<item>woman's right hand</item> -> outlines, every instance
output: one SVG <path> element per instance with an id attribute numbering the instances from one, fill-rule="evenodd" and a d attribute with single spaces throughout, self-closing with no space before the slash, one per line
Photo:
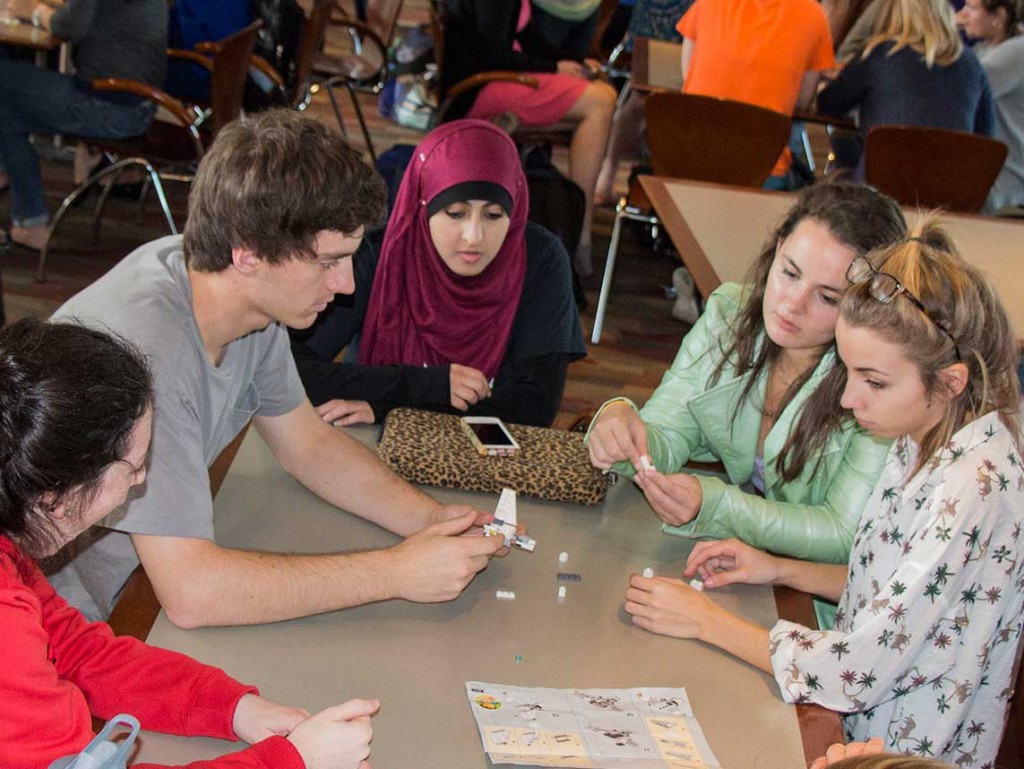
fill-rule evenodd
<path id="1" fill-rule="evenodd" d="M 491 396 L 491 388 L 488 380 L 482 372 L 474 368 L 453 363 L 450 366 L 450 397 L 452 406 L 461 411 L 467 411 L 470 406 Z"/>
<path id="2" fill-rule="evenodd" d="M 629 461 L 638 472 L 642 469 L 640 457 L 648 454 L 646 426 L 634 409 L 625 403 L 613 403 L 602 410 L 591 430 L 588 438 L 590 462 L 597 468 L 608 469 L 615 463 L 621 461 Z"/>
<path id="3" fill-rule="evenodd" d="M 373 423 L 375 419 L 372 408 L 367 401 L 357 400 L 334 399 L 317 406 L 315 410 L 322 420 L 336 427 L 347 426 L 362 423 Z"/>
<path id="4" fill-rule="evenodd" d="M 571 60 L 559 60 L 557 63 L 557 73 L 579 78 L 588 79 L 587 72 L 590 70 L 585 70 L 583 64 L 577 61 Z"/>
<path id="5" fill-rule="evenodd" d="M 778 559 L 737 539 L 729 539 L 720 541 L 704 541 L 696 544 L 690 554 L 684 572 L 685 577 L 699 576 L 707 588 L 716 588 L 735 583 L 746 584 L 772 584 L 778 579 L 779 565 Z"/>
<path id="6" fill-rule="evenodd" d="M 298 724 L 287 737 L 299 752 L 307 769 L 370 769 L 365 759 L 369 756 L 372 733 L 370 718 L 379 708 L 379 700 L 354 699 L 339 705 L 327 708 Z"/>

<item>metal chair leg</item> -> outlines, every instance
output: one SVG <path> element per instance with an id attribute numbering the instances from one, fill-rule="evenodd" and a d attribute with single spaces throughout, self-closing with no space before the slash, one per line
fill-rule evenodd
<path id="1" fill-rule="evenodd" d="M 178 234 L 161 181 L 155 169 L 146 159 L 139 157 L 131 157 L 122 159 L 101 170 L 81 184 L 64 199 L 50 223 L 40 252 L 36 276 L 37 282 L 45 282 L 45 267 L 53 236 L 62 220 L 77 200 L 93 185 L 113 175 L 120 175 L 124 169 L 133 166 L 140 166 L 145 169 L 156 193 L 170 230 L 172 234 Z M 97 217 L 94 225 L 98 234 L 99 217 Z M 109 196 L 109 186 L 104 192 Z M 102 204 L 97 209 L 102 214 Z"/>
<path id="2" fill-rule="evenodd" d="M 342 114 L 335 95 L 332 83 L 328 82 L 325 85 L 331 105 L 343 137 L 347 140 L 348 138 L 347 128 L 343 119 Z"/>
<path id="3" fill-rule="evenodd" d="M 617 254 L 621 233 L 622 221 L 625 217 L 625 199 L 622 199 L 616 209 L 616 214 L 614 222 L 596 311 L 594 325 L 591 338 L 591 342 L 596 345 L 600 341 Z"/>
<path id="4" fill-rule="evenodd" d="M 368 129 L 355 90 L 349 82 L 345 81 L 345 85 L 350 95 L 353 104 L 357 119 L 361 129 L 365 143 L 369 152 L 372 164 L 376 164 L 376 155 Z"/>

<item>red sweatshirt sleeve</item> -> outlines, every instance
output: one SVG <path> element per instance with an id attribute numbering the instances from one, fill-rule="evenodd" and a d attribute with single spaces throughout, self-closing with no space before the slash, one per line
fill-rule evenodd
<path id="1" fill-rule="evenodd" d="M 49 765 L 55 759 L 81 751 L 92 738 L 91 714 L 106 719 L 123 711 L 135 715 L 145 729 L 180 734 L 235 739 L 231 723 L 238 699 L 255 688 L 243 686 L 221 671 L 174 652 L 154 648 L 129 637 L 115 637 L 105 623 L 91 623 L 59 597 L 36 566 L 0 538 L 0 625 L 3 630 L 4 663 L 0 669 L 0 702 L 4 702 L 0 728 L 0 765 L 8 769 L 35 769 Z M 270 766 L 302 768 L 303 763 L 288 740 L 273 739 L 213 762 L 200 762 L 194 767 L 262 767 L 271 755 Z"/>

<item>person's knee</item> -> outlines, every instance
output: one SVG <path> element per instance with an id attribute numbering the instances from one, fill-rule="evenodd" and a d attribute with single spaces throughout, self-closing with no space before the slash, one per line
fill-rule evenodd
<path id="1" fill-rule="evenodd" d="M 589 88 L 592 92 L 591 96 L 592 108 L 596 111 L 606 115 L 610 119 L 615 110 L 617 98 L 617 94 L 614 88 L 606 82 L 600 81 L 596 81 L 590 84 Z"/>

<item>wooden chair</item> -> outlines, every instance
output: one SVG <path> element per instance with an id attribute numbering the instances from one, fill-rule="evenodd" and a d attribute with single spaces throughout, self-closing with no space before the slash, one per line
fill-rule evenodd
<path id="1" fill-rule="evenodd" d="M 654 93 L 646 101 L 647 136 L 653 171 L 655 175 L 757 188 L 763 185 L 788 141 L 791 127 L 791 118 L 781 113 L 744 103 L 704 96 L 676 93 Z M 634 183 L 627 196 L 618 202 L 599 298 L 591 340 L 595 344 L 599 343 L 614 271 L 623 220 L 641 221 L 656 227 L 659 222 L 639 184 Z"/>
<path id="2" fill-rule="evenodd" d="M 353 19 L 341 6 L 336 4 L 328 27 L 347 30 L 353 38 L 353 51 L 340 55 L 319 51 L 311 57 L 311 69 L 322 81 L 311 86 L 313 94 L 321 88 L 326 90 L 340 128 L 344 133 L 346 129 L 334 90 L 336 86 L 342 86 L 348 91 L 365 142 L 372 159 L 376 160 L 374 148 L 356 93 L 361 92 L 377 95 L 383 89 L 388 73 L 388 51 L 394 39 L 397 21 L 405 0 L 370 0 L 366 6 L 366 23 Z"/>
<path id="3" fill-rule="evenodd" d="M 1006 158 L 1007 146 L 997 140 L 969 133 L 935 128 L 906 126 L 876 126 L 869 131 L 865 146 L 865 180 L 903 205 L 945 209 L 965 213 L 974 213 L 980 210 Z"/>
<path id="4" fill-rule="evenodd" d="M 211 74 L 211 94 L 209 110 L 187 107 L 161 90 L 139 81 L 111 78 L 95 80 L 92 84 L 93 90 L 129 93 L 156 104 L 168 119 L 153 119 L 144 135 L 123 139 L 111 140 L 87 137 L 82 140 L 103 151 L 110 161 L 64 198 L 49 227 L 40 253 L 36 279 L 42 283 L 45 279 L 45 266 L 54 233 L 69 209 L 95 184 L 103 184 L 94 215 L 93 239 L 98 240 L 101 217 L 113 185 L 128 167 L 138 167 L 144 170 L 146 177 L 140 205 L 144 203 L 149 186 L 154 190 L 171 234 L 177 234 L 177 228 L 164 191 L 163 180 L 191 181 L 196 166 L 219 129 L 240 115 L 246 77 L 258 30 L 262 23 L 258 21 L 208 48 L 213 59 L 195 51 L 168 50 L 168 57 L 191 61 L 208 68 Z"/>

